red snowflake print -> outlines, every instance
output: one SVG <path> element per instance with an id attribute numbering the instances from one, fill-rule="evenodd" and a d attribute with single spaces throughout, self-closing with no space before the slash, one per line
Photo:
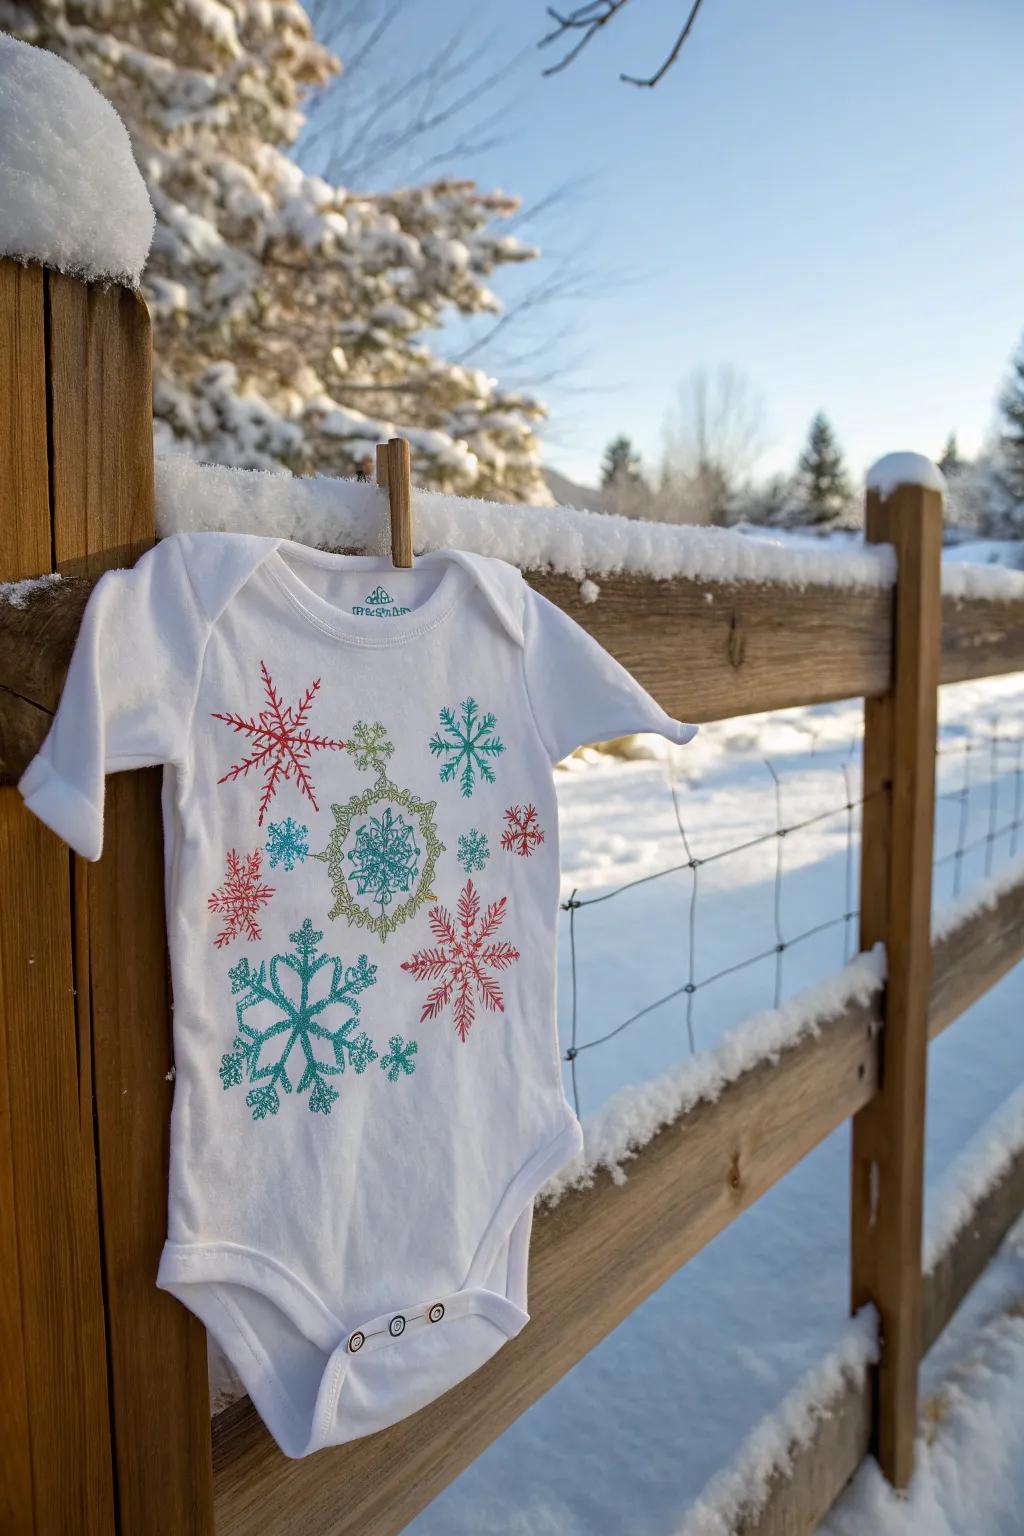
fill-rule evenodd
<path id="1" fill-rule="evenodd" d="M 319 677 L 308 687 L 296 706 L 284 705 L 265 664 L 262 660 L 260 665 L 267 705 L 255 719 L 232 713 L 213 712 L 213 717 L 228 723 L 235 732 L 249 737 L 253 748 L 252 755 L 233 765 L 217 783 L 222 783 L 248 775 L 251 768 L 261 770 L 265 779 L 259 807 L 258 825 L 262 826 L 266 812 L 281 781 L 293 780 L 315 809 L 319 809 L 307 765 L 314 751 L 346 749 L 345 741 L 311 734 L 308 717 L 320 683 Z"/>
<path id="2" fill-rule="evenodd" d="M 501 847 L 505 850 L 523 857 L 531 856 L 535 848 L 545 840 L 545 834 L 539 825 L 537 809 L 529 803 L 525 808 L 515 805 L 505 810 L 504 816 L 507 826 L 501 837 Z"/>
<path id="3" fill-rule="evenodd" d="M 420 1023 L 437 1017 L 454 998 L 453 1018 L 459 1038 L 465 1042 L 476 1015 L 477 999 L 490 1011 L 504 1012 L 504 997 L 500 986 L 490 971 L 503 971 L 520 958 L 519 951 L 509 942 L 492 939 L 505 917 L 507 897 L 489 904 L 480 918 L 480 896 L 469 878 L 458 900 L 457 924 L 444 906 L 430 908 L 429 923 L 438 945 L 418 951 L 401 967 L 421 981 L 438 981 L 423 1005 Z"/>
<path id="4" fill-rule="evenodd" d="M 261 850 L 240 856 L 234 849 L 226 854 L 227 878 L 208 898 L 209 911 L 226 917 L 225 925 L 213 941 L 217 948 L 223 948 L 235 938 L 244 934 L 250 941 L 262 938 L 256 915 L 275 893 L 275 888 L 261 882 Z"/>

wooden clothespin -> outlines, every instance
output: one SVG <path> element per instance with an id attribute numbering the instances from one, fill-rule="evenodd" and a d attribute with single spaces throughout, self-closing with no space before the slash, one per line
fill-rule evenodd
<path id="1" fill-rule="evenodd" d="M 413 550 L 411 496 L 411 452 L 408 440 L 398 437 L 376 446 L 376 475 L 378 486 L 386 488 L 389 496 L 392 562 L 395 567 L 411 568 L 413 564 Z"/>

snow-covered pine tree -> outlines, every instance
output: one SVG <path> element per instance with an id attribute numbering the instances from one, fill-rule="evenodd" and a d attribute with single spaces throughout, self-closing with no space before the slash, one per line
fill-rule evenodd
<path id="1" fill-rule="evenodd" d="M 853 498 L 841 451 L 830 423 L 824 413 L 818 412 L 811 423 L 807 443 L 800 457 L 794 481 L 794 512 L 796 520 L 804 524 L 821 527 L 848 524 L 852 519 Z"/>
<path id="2" fill-rule="evenodd" d="M 143 289 L 154 317 L 158 448 L 228 464 L 350 474 L 363 466 L 377 441 L 400 431 L 412 440 L 416 479 L 434 486 L 510 500 L 546 500 L 533 425 L 544 415 L 542 405 L 524 393 L 505 390 L 483 370 L 445 361 L 419 338 L 442 323 L 446 312 L 479 313 L 500 308 L 486 281 L 498 267 L 531 259 L 537 252 L 494 225 L 516 209 L 516 199 L 452 179 L 378 194 L 353 191 L 304 174 L 287 153 L 303 124 L 302 99 L 337 71 L 338 61 L 317 43 L 298 0 L 186 0 L 178 7 L 138 5 L 129 0 L 0 0 L 0 28 L 67 57 L 112 101 L 126 123 L 157 214 L 157 230 Z"/>

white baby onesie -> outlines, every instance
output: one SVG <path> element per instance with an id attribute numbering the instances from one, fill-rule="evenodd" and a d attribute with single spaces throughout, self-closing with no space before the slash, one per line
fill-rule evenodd
<path id="1" fill-rule="evenodd" d="M 294 1457 L 377 1430 L 420 1408 L 478 1367 L 527 1323 L 527 1259 L 533 1200 L 541 1185 L 582 1145 L 579 1126 L 564 1097 L 554 1016 L 559 843 L 552 766 L 578 744 L 643 730 L 690 738 L 589 636 L 499 560 L 442 550 L 398 571 L 382 558 L 335 556 L 270 538 L 193 533 L 164 540 L 132 569 L 104 575 L 90 599 L 53 728 L 19 785 L 29 807 L 87 859 L 101 856 L 105 773 L 163 763 L 168 927 L 175 1005 L 175 1062 L 168 1233 L 157 1282 L 192 1310 L 219 1340 L 283 1452 Z"/>

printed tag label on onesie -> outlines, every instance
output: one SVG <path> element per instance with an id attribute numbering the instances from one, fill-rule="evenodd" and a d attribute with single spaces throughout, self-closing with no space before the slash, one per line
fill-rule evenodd
<path id="1" fill-rule="evenodd" d="M 378 585 L 365 597 L 363 605 L 352 606 L 351 612 L 357 616 L 373 616 L 383 618 L 397 617 L 409 614 L 410 608 L 395 604 L 394 599 L 382 585 Z"/>

